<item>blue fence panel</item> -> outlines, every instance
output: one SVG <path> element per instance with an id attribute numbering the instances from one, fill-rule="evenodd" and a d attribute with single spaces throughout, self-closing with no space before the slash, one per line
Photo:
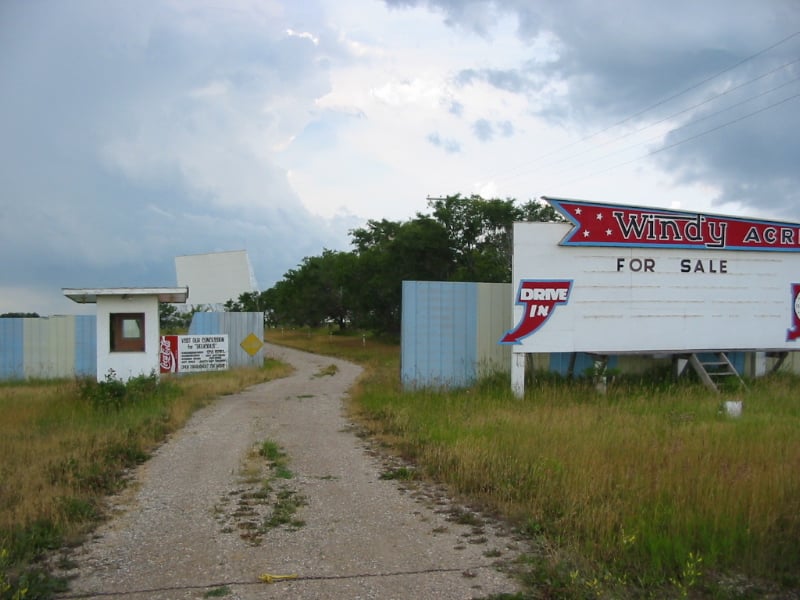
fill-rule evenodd
<path id="1" fill-rule="evenodd" d="M 92 315 L 81 315 L 75 317 L 75 375 L 79 377 L 88 376 L 96 376 L 97 368 L 97 361 L 96 316 Z"/>
<path id="2" fill-rule="evenodd" d="M 473 283 L 455 283 L 404 281 L 403 285 L 401 355 L 401 380 L 404 386 L 416 387 L 435 386 L 467 386 L 476 379 L 478 363 L 478 286 Z"/>
<path id="3" fill-rule="evenodd" d="M 251 356 L 242 348 L 241 344 L 251 333 L 263 342 L 264 325 L 262 312 L 199 312 L 194 314 L 189 330 L 189 335 L 204 335 L 227 334 L 229 343 L 229 367 L 242 367 L 246 366 L 257 367 L 263 366 L 264 354 L 263 349 Z"/>
<path id="4" fill-rule="evenodd" d="M 0 318 L 0 379 L 24 379 L 24 318 Z"/>

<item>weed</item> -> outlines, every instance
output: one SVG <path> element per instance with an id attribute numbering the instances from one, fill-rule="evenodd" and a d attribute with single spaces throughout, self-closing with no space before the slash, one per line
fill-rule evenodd
<path id="1" fill-rule="evenodd" d="M 214 598 L 223 597 L 228 595 L 232 593 L 232 590 L 227 586 L 223 586 L 221 587 L 214 588 L 205 592 L 203 596 L 205 598 Z"/>
<path id="2" fill-rule="evenodd" d="M 221 396 L 288 373 L 292 369 L 275 361 L 266 361 L 264 369 L 233 369 L 227 372 L 190 374 L 179 378 L 146 376 L 123 383 L 111 371 L 102 383 L 92 379 L 29 381 L 0 384 L 0 497 L 0 547 L 6 549 L 0 567 L 5 586 L 11 583 L 15 592 L 6 589 L 0 596 L 4 600 L 26 587 L 28 598 L 45 598 L 64 583 L 33 567 L 37 560 L 66 543 L 75 543 L 102 515 L 100 498 L 123 487 L 130 468 L 147 459 L 151 450 L 189 418 L 193 411 Z"/>
<path id="3" fill-rule="evenodd" d="M 462 525 L 477 526 L 483 525 L 483 521 L 473 512 L 460 508 L 452 508 L 448 517 L 449 520 Z"/>
<path id="4" fill-rule="evenodd" d="M 273 470 L 275 477 L 279 479 L 292 479 L 294 476 L 293 472 L 284 464 L 276 464 Z"/>
<path id="5" fill-rule="evenodd" d="M 258 453 L 272 463 L 277 463 L 285 459 L 286 455 L 277 443 L 266 439 L 261 445 Z"/>
<path id="6" fill-rule="evenodd" d="M 670 578 L 670 583 L 672 583 L 679 592 L 682 598 L 687 598 L 690 590 L 696 586 L 702 574 L 701 567 L 703 560 L 701 556 L 690 551 L 681 570 L 680 577 L 676 578 Z"/>
<path id="7" fill-rule="evenodd" d="M 491 374 L 468 390 L 402 390 L 398 381 L 399 349 L 374 340 L 364 349 L 359 338 L 323 335 L 273 337 L 274 341 L 355 360 L 365 366 L 366 375 L 352 391 L 350 415 L 365 431 L 451 488 L 514 521 L 532 545 L 547 544 L 547 558 L 527 564 L 531 586 L 553 597 L 586 597 L 598 593 L 616 597 L 619 586 L 634 586 L 641 597 L 659 595 L 666 585 L 673 596 L 684 585 L 691 595 L 714 589 L 714 581 L 740 573 L 751 581 L 765 580 L 792 589 L 798 585 L 796 565 L 800 563 L 800 482 L 795 472 L 800 459 L 800 411 L 796 402 L 797 376 L 778 374 L 753 381 L 734 395 L 748 407 L 740 419 L 719 418 L 719 397 L 690 379 L 675 380 L 668 365 L 656 372 L 633 376 L 615 375 L 604 396 L 598 395 L 590 378 L 573 381 L 548 373 L 535 373 L 523 400 L 510 395 L 507 377 Z"/>
<path id="8" fill-rule="evenodd" d="M 415 469 L 404 466 L 396 468 L 381 473 L 380 478 L 382 480 L 391 480 L 410 481 L 419 479 L 419 474 Z"/>
<path id="9" fill-rule="evenodd" d="M 335 375 L 338 371 L 338 366 L 334 364 L 332 364 L 320 369 L 315 375 L 315 377 L 331 376 Z"/>
<path id="10" fill-rule="evenodd" d="M 54 578 L 40 569 L 22 569 L 15 572 L 13 560 L 7 549 L 3 548 L 0 551 L 0 598 L 4 600 L 17 600 L 43 598 L 51 598 L 55 593 L 67 591 L 66 582 L 63 578 Z"/>
<path id="11" fill-rule="evenodd" d="M 285 489 L 279 492 L 271 513 L 263 522 L 263 529 L 271 529 L 283 525 L 289 525 L 294 528 L 301 527 L 306 523 L 302 520 L 294 518 L 298 508 L 307 504 L 306 498 L 293 490 Z"/>

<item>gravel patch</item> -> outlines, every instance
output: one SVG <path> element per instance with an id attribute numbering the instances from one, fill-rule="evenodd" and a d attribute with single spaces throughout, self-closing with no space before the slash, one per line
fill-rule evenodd
<path id="1" fill-rule="evenodd" d="M 194 599 L 198 598 L 365 599 L 420 598 L 465 599 L 517 592 L 517 585 L 503 569 L 522 550 L 501 524 L 451 502 L 443 488 L 413 480 L 392 479 L 387 475 L 409 467 L 383 455 L 344 416 L 343 400 L 362 370 L 349 362 L 269 345 L 268 354 L 293 365 L 297 371 L 287 378 L 264 383 L 219 400 L 200 411 L 134 474 L 133 482 L 121 496 L 111 499 L 111 516 L 85 544 L 71 551 L 70 590 L 60 598 Z M 273 464 L 256 451 L 265 440 L 274 441 L 285 454 L 284 465 Z M 295 577 L 264 583 L 258 578 L 265 574 Z"/>

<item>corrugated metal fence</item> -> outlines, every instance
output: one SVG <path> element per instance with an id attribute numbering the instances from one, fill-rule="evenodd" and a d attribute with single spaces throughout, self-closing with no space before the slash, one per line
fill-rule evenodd
<path id="1" fill-rule="evenodd" d="M 497 343 L 511 321 L 511 284 L 404 281 L 402 291 L 401 360 L 401 380 L 404 387 L 462 387 L 473 383 L 482 374 L 495 370 L 507 371 L 510 367 L 511 349 Z"/>
<path id="2" fill-rule="evenodd" d="M 96 372 L 96 317 L 92 315 L 58 316 L 39 318 L 0 318 L 0 379 L 54 378 L 80 376 L 94 376 Z"/>
<path id="3" fill-rule="evenodd" d="M 81 376 L 96 376 L 97 362 L 96 315 L 80 315 L 76 316 L 57 316 L 37 318 L 0 318 L 0 380 L 66 378 Z M 263 313 L 196 313 L 189 332 L 193 335 L 229 334 L 229 367 L 262 366 L 264 358 L 264 349 L 258 349 L 252 356 L 240 345 L 251 333 L 255 338 L 255 347 L 263 342 Z"/>
<path id="4" fill-rule="evenodd" d="M 225 334 L 229 335 L 229 364 L 230 368 L 247 366 L 256 367 L 263 365 L 264 357 L 263 347 L 252 355 L 247 352 L 241 344 L 252 335 L 263 344 L 264 321 L 263 312 L 200 312 L 194 314 L 189 330 L 189 335 L 202 335 Z"/>

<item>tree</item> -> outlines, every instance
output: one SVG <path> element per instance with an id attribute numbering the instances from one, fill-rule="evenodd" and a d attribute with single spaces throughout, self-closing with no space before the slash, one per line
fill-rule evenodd
<path id="1" fill-rule="evenodd" d="M 466 198 L 457 194 L 443 198 L 430 198 L 428 204 L 433 214 L 418 214 L 409 221 L 369 220 L 365 226 L 350 231 L 354 252 L 336 252 L 325 249 L 321 256 L 306 257 L 297 268 L 288 270 L 275 286 L 259 294 L 240 296 L 239 300 L 226 302 L 226 310 L 264 310 L 267 322 L 316 327 L 325 323 L 336 323 L 340 328 L 357 327 L 396 334 L 400 329 L 402 285 L 403 280 L 505 282 L 511 280 L 512 244 L 512 228 L 515 221 L 553 221 L 564 220 L 549 206 L 532 200 L 518 207 L 513 199 L 485 199 L 475 195 Z"/>
<path id="2" fill-rule="evenodd" d="M 249 292 L 241 294 L 237 301 L 229 300 L 224 305 L 226 310 L 233 312 L 265 312 L 265 323 L 273 325 L 281 323 L 303 326 L 316 327 L 327 322 L 334 322 L 343 330 L 351 323 L 352 298 L 354 266 L 356 258 L 353 253 L 332 251 L 325 249 L 321 256 L 306 257 L 296 269 L 291 269 L 271 288 L 262 292 Z"/>
<path id="3" fill-rule="evenodd" d="M 525 221 L 559 221 L 563 220 L 551 206 L 532 200 L 520 207 L 515 205 L 515 200 L 485 199 L 476 195 L 465 198 L 458 194 L 441 198 L 428 198 L 428 206 L 433 210 L 433 217 L 447 230 L 458 265 L 452 279 L 457 281 L 510 282 L 513 250 L 512 231 L 514 222 Z"/>
<path id="4" fill-rule="evenodd" d="M 387 221 L 368 221 L 366 228 L 350 231 L 358 252 L 354 281 L 359 293 L 353 295 L 355 303 L 354 319 L 359 326 L 379 332 L 397 333 L 400 329 L 400 308 L 402 292 L 402 280 L 448 280 L 455 265 L 447 232 L 442 225 L 427 216 L 419 215 L 414 219 L 403 223 Z"/>
<path id="5" fill-rule="evenodd" d="M 173 304 L 165 303 L 159 303 L 159 324 L 161 333 L 176 333 L 182 331 L 188 330 L 191 320 L 197 309 L 193 309 L 188 312 L 180 312 L 178 308 Z"/>

